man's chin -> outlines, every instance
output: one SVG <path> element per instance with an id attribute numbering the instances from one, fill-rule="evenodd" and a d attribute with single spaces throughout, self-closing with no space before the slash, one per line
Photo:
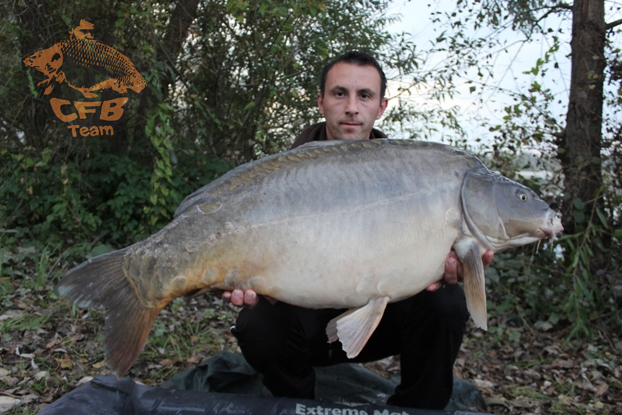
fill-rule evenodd
<path id="1" fill-rule="evenodd" d="M 368 135 L 364 135 L 362 132 L 357 130 L 358 131 L 341 131 L 340 137 L 342 137 L 339 139 L 346 140 L 358 140 L 365 139 L 369 137 Z"/>
<path id="2" fill-rule="evenodd" d="M 342 124 L 336 128 L 331 130 L 327 128 L 330 139 L 339 140 L 352 140 L 369 139 L 369 133 L 365 134 L 363 130 L 365 129 L 361 125 L 349 126 L 347 127 Z"/>

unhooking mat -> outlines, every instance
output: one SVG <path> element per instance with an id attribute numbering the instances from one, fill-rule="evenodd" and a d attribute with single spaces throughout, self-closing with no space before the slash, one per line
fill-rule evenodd
<path id="1" fill-rule="evenodd" d="M 482 414 L 470 408 L 484 408 L 485 404 L 481 395 L 475 386 L 463 380 L 455 379 L 451 402 L 444 411 L 403 408 L 385 406 L 386 399 L 393 393 L 396 383 L 382 378 L 357 364 L 342 364 L 324 368 L 316 368 L 317 378 L 317 400 L 275 398 L 263 387 L 260 374 L 250 367 L 241 354 L 223 352 L 182 373 L 175 376 L 158 388 L 138 384 L 127 378 L 119 380 L 110 376 L 98 376 L 90 382 L 69 393 L 40 411 L 38 415 L 191 415 L 243 415 L 250 414 L 311 415 L 398 415 Z"/>

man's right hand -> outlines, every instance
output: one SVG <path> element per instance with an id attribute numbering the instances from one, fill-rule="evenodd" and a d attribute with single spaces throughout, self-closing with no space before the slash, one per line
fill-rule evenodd
<path id="1" fill-rule="evenodd" d="M 221 297 L 225 302 L 229 302 L 237 306 L 247 306 L 252 307 L 258 304 L 258 296 L 254 290 L 250 289 L 244 291 L 240 289 L 235 289 L 232 291 L 224 291 Z"/>
<path id="2" fill-rule="evenodd" d="M 224 291 L 221 296 L 224 301 L 240 307 L 244 306 L 251 307 L 251 308 L 257 305 L 259 301 L 259 297 L 255 291 L 251 289 L 243 290 L 239 289 L 235 289 L 232 291 Z M 268 296 L 263 296 L 270 304 L 274 304 L 278 301 Z"/>

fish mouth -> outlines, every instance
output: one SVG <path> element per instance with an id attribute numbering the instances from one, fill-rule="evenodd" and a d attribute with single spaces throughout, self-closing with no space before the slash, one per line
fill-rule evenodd
<path id="1" fill-rule="evenodd" d="M 554 239 L 556 235 L 560 234 L 564 229 L 561 222 L 561 215 L 553 210 L 549 210 L 547 213 L 547 217 L 538 229 L 537 233 L 544 238 L 548 237 L 549 238 Z"/>

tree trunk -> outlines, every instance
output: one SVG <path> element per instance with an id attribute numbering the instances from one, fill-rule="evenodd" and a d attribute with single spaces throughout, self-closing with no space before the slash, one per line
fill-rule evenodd
<path id="1" fill-rule="evenodd" d="M 604 11 L 604 0 L 576 0 L 573 5 L 573 17 L 571 47 L 572 52 L 571 65 L 572 63 L 569 103 L 565 133 L 559 144 L 559 158 L 563 167 L 565 193 L 568 198 L 564 213 L 563 222 L 567 235 L 585 230 L 587 222 L 596 207 L 602 207 L 601 193 L 603 182 L 601 170 L 601 151 L 604 71 L 606 64 L 604 53 L 606 29 Z M 585 208 L 580 213 L 582 204 Z"/>

